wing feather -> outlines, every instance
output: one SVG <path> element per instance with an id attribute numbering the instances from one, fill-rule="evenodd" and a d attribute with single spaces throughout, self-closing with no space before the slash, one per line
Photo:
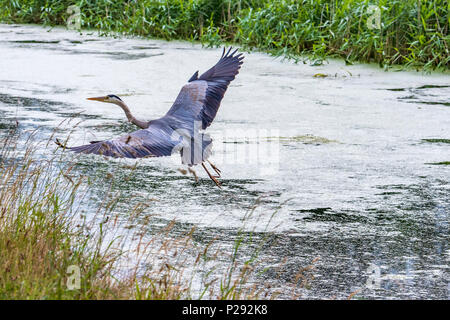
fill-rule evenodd
<path id="1" fill-rule="evenodd" d="M 221 58 L 214 66 L 198 77 L 198 71 L 189 79 L 188 83 L 184 85 L 171 108 L 163 118 L 151 121 L 149 127 L 114 139 L 101 141 L 92 141 L 90 144 L 68 148 L 76 153 L 93 154 L 115 157 L 135 158 L 169 156 L 176 150 L 180 150 L 180 143 L 191 154 L 190 143 L 183 145 L 183 131 L 179 134 L 175 134 L 180 129 L 187 130 L 188 136 L 195 137 L 195 132 L 200 128 L 195 128 L 195 122 L 200 120 L 202 129 L 206 129 L 211 124 L 215 117 L 228 86 L 238 73 L 244 58 L 242 53 L 237 54 L 237 49 L 232 52 L 230 47 L 228 51 L 224 49 Z M 209 156 L 212 142 L 208 135 L 202 134 L 199 142 L 202 153 L 197 159 L 184 159 L 184 163 L 193 164 L 200 163 Z"/>
<path id="2" fill-rule="evenodd" d="M 149 126 L 149 128 L 136 131 L 126 135 L 121 136 L 115 139 L 100 141 L 96 141 L 90 144 L 68 148 L 73 152 L 87 154 L 95 154 L 119 158 L 134 158 L 153 157 L 170 156 L 175 147 L 182 141 L 178 140 L 174 140 L 172 134 L 173 131 L 169 128 L 165 128 L 157 123 L 153 125 Z"/>
<path id="3" fill-rule="evenodd" d="M 242 53 L 237 54 L 237 49 L 231 52 L 231 47 L 227 52 L 223 51 L 221 59 L 211 68 L 204 73 L 199 77 L 197 72 L 190 78 L 188 83 L 182 88 L 176 100 L 166 116 L 175 118 L 189 126 L 195 121 L 201 121 L 202 125 L 202 129 L 206 129 L 212 122 L 216 115 L 228 86 L 238 73 L 244 58 Z"/>

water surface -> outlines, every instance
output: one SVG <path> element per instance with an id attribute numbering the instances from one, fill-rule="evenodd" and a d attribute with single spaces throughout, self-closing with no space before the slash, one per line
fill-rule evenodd
<path id="1" fill-rule="evenodd" d="M 195 225 L 200 244 L 216 237 L 224 247 L 231 245 L 243 223 L 243 218 L 256 203 L 258 207 L 247 222 L 247 228 L 268 241 L 260 254 L 268 270 L 256 280 L 278 287 L 288 298 L 293 275 L 316 258 L 313 281 L 300 292 L 304 298 L 346 298 L 353 292 L 357 298 L 416 298 L 448 299 L 450 295 L 449 279 L 450 167 L 450 78 L 448 74 L 425 75 L 414 72 L 385 72 L 372 65 L 347 65 L 340 61 L 331 61 L 321 66 L 295 64 L 258 53 L 247 54 L 240 73 L 227 92 L 214 123 L 208 130 L 214 139 L 215 154 L 212 159 L 222 171 L 223 190 L 217 189 L 200 168 L 196 168 L 199 182 L 179 171 L 182 167 L 178 157 L 140 160 L 135 171 L 128 168 L 134 161 L 105 160 L 101 157 L 82 156 L 79 171 L 102 178 L 113 171 L 117 182 L 114 186 L 123 193 L 120 208 L 124 212 L 136 202 L 143 201 L 150 204 L 143 214 L 150 216 L 155 226 L 175 219 L 181 231 Z M 86 101 L 86 97 L 115 94 L 124 99 L 138 118 L 153 119 L 166 114 L 183 84 L 196 70 L 205 71 L 216 62 L 221 53 L 220 49 L 205 49 L 187 42 L 169 42 L 144 39 L 99 37 L 95 34 L 80 34 L 56 28 L 49 31 L 42 27 L 0 25 L 0 131 L 8 130 L 18 122 L 21 130 L 40 128 L 41 139 L 46 139 L 63 120 L 73 119 L 56 130 L 63 140 L 71 132 L 69 144 L 76 145 L 112 137 L 135 129 L 117 106 Z M 280 272 L 272 271 L 271 266 L 285 258 L 286 262 Z M 94 186 L 101 198 L 105 185 Z M 43 157 L 52 154 L 55 149 L 42 150 Z"/>

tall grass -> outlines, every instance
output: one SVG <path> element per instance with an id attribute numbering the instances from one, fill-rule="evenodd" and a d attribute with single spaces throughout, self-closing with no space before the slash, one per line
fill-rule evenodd
<path id="1" fill-rule="evenodd" d="M 0 299 L 62 299 L 83 298 L 88 299 L 112 297 L 117 298 L 123 293 L 115 290 L 107 290 L 110 284 L 102 279 L 102 274 L 109 274 L 112 266 L 111 261 L 118 257 L 109 252 L 101 252 L 97 243 L 91 248 L 94 237 L 83 233 L 75 218 L 74 201 L 81 184 L 81 178 L 75 179 L 70 178 L 71 167 L 61 170 L 54 161 L 37 161 L 33 159 L 34 149 L 31 144 L 19 152 L 16 135 L 8 135 L 0 141 L 1 150 L 0 159 L 0 269 Z M 68 267 L 74 265 L 81 269 L 81 290 L 67 290 L 66 281 Z"/>
<path id="2" fill-rule="evenodd" d="M 234 42 L 248 49 L 256 48 L 274 54 L 297 59 L 303 54 L 309 55 L 317 63 L 328 57 L 342 57 L 349 63 L 356 60 L 377 63 L 384 67 L 398 64 L 426 70 L 448 68 L 450 60 L 449 47 L 450 3 L 446 0 L 315 0 L 186 0 L 138 0 L 134 1 L 82 0 L 77 1 L 61 0 L 0 0 L 0 20 L 5 22 L 28 23 L 42 23 L 48 25 L 64 25 L 68 17 L 67 7 L 74 4 L 80 7 L 82 27 L 98 29 L 103 34 L 115 32 L 168 39 L 178 39 L 199 40 L 207 46 L 218 46 L 225 42 Z M 373 4 L 379 9 L 381 21 L 379 28 L 369 28 L 367 22 L 374 17 Z"/>
<path id="3" fill-rule="evenodd" d="M 61 151 L 52 152 L 58 147 L 51 141 L 39 142 L 34 138 L 37 131 L 29 133 L 13 131 L 0 131 L 0 268 L 0 299 L 231 299 L 276 298 L 279 293 L 263 283 L 259 274 L 261 270 L 259 253 L 265 242 L 252 240 L 253 233 L 239 229 L 230 247 L 223 248 L 213 239 L 204 243 L 195 240 L 199 235 L 195 229 L 187 226 L 182 231 L 174 220 L 157 229 L 151 222 L 152 217 L 144 213 L 147 204 L 139 203 L 125 211 L 116 209 L 120 194 L 105 192 L 100 202 L 90 202 L 92 185 L 101 183 L 85 176 L 77 168 L 79 158 Z M 79 270 L 79 287 L 71 287 L 74 283 L 74 267 Z M 292 283 L 293 295 L 297 294 L 298 284 Z M 243 250 L 243 246 L 253 246 L 252 250 Z M 132 224 L 137 226 L 133 230 L 126 227 Z"/>

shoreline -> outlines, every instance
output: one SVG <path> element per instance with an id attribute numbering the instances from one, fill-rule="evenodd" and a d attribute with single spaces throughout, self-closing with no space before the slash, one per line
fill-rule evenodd
<path id="1" fill-rule="evenodd" d="M 167 1 L 164 7 L 150 1 L 142 0 L 135 4 L 86 3 L 80 8 L 77 16 L 71 15 L 64 4 L 50 2 L 46 12 L 27 11 L 28 6 L 35 5 L 38 11 L 42 2 L 38 0 L 32 0 L 18 8 L 6 1 L 0 8 L 0 22 L 5 23 L 34 23 L 46 26 L 62 26 L 75 17 L 80 25 L 80 30 L 93 30 L 101 35 L 115 34 L 170 40 L 197 41 L 206 47 L 217 47 L 226 44 L 235 44 L 246 50 L 263 52 L 273 56 L 287 58 L 297 62 L 308 61 L 314 64 L 321 64 L 329 58 L 341 58 L 347 63 L 374 63 L 383 68 L 404 69 L 428 72 L 434 70 L 446 72 L 450 63 L 450 55 L 448 49 L 448 28 L 444 14 L 448 8 L 439 8 L 439 14 L 433 11 L 427 12 L 423 7 L 417 12 L 417 1 L 393 1 L 379 12 L 366 1 L 354 0 L 347 3 L 345 8 L 337 8 L 332 4 L 287 2 L 254 0 L 244 5 L 240 1 L 218 2 L 215 6 L 203 1 L 189 2 L 184 5 L 177 1 Z M 415 19 L 420 16 L 428 29 L 433 31 L 423 31 Z M 374 17 L 374 9 L 377 27 L 369 26 Z M 434 0 L 432 4 L 438 7 L 441 0 Z M 416 13 L 409 15 L 408 10 Z M 409 30 L 402 30 L 402 25 Z"/>

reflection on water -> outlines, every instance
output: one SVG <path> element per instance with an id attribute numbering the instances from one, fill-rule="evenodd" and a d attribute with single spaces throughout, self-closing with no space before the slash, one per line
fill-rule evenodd
<path id="1" fill-rule="evenodd" d="M 289 284 L 299 269 L 314 261 L 314 277 L 302 291 L 302 296 L 308 298 L 346 298 L 353 292 L 356 298 L 449 298 L 450 224 L 449 166 L 450 156 L 449 76 L 444 74 L 428 75 L 407 72 L 387 73 L 368 65 L 352 66 L 336 61 L 320 66 L 297 65 L 276 60 L 262 54 L 247 54 L 241 73 L 229 89 L 216 119 L 208 131 L 213 136 L 215 147 L 214 161 L 222 171 L 223 190 L 217 189 L 200 168 L 194 168 L 200 178 L 198 182 L 190 175 L 181 173 L 179 157 L 138 160 L 114 160 L 81 155 L 74 172 L 93 178 L 92 201 L 100 201 L 107 190 L 121 192 L 116 211 L 125 212 L 138 203 L 146 203 L 146 208 L 133 225 L 149 218 L 148 234 L 175 218 L 177 222 L 173 232 L 181 233 L 196 226 L 195 239 L 202 245 L 215 238 L 224 247 L 230 246 L 236 238 L 244 216 L 257 205 L 257 209 L 247 223 L 257 241 L 265 241 L 260 256 L 265 271 L 258 280 L 281 289 L 283 297 L 290 297 Z M 17 121 L 22 131 L 40 127 L 39 139 L 46 140 L 55 129 L 62 140 L 68 136 L 68 145 L 77 145 L 118 135 L 135 130 L 116 106 L 85 101 L 86 97 L 107 94 L 117 94 L 127 101 L 138 118 L 149 119 L 160 117 L 167 111 L 184 82 L 197 70 L 205 70 L 215 63 L 221 50 L 206 50 L 190 43 L 149 40 L 100 38 L 94 35 L 81 35 L 56 28 L 49 32 L 39 27 L 0 25 L 0 133 L 14 129 Z M 278 152 L 277 165 L 270 171 L 263 171 L 255 161 L 241 161 L 258 148 L 275 144 Z M 44 158 L 54 153 L 53 146 L 41 151 Z M 286 261 L 281 268 L 273 268 L 279 261 Z M 266 232 L 266 224 L 270 221 L 270 232 Z M 249 138 L 250 131 L 260 133 Z"/>

